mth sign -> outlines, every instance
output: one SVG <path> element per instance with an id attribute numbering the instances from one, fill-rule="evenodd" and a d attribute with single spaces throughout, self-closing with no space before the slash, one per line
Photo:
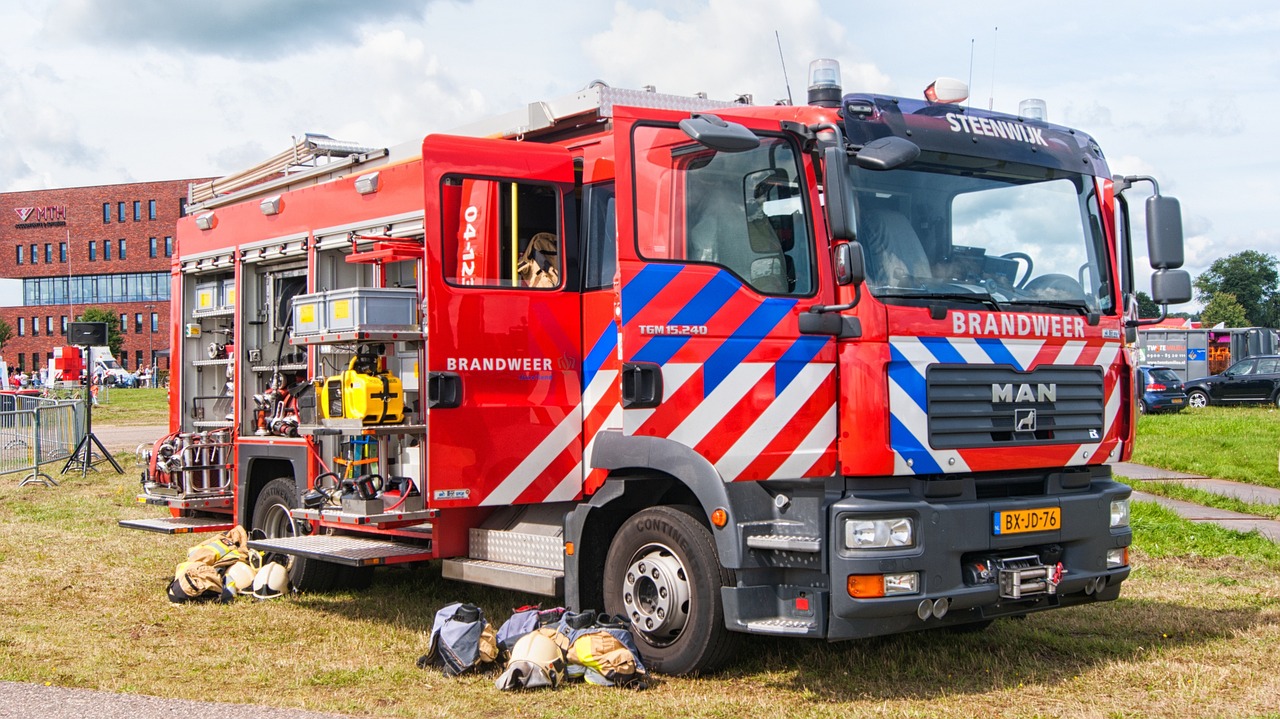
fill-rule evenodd
<path id="1" fill-rule="evenodd" d="M 19 219 L 15 227 L 20 229 L 24 228 L 66 226 L 67 206 L 46 206 L 44 207 L 27 207 L 13 208 Z"/>

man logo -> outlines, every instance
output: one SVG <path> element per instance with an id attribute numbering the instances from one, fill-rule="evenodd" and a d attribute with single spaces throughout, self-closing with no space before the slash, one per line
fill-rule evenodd
<path id="1" fill-rule="evenodd" d="M 1036 432 L 1036 411 L 1033 407 L 1027 409 L 1016 409 L 1014 414 L 1015 424 L 1015 432 Z"/>
<path id="2" fill-rule="evenodd" d="M 1035 385 L 1024 383 L 1015 385 L 1011 383 L 1004 384 L 995 383 L 991 385 L 993 403 L 1056 402 L 1057 383 L 1039 383 Z"/>

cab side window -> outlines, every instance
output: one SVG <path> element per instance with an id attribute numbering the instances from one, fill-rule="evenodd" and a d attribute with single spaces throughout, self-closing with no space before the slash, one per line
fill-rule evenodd
<path id="1" fill-rule="evenodd" d="M 738 153 L 716 152 L 694 143 L 678 129 L 642 126 L 635 129 L 634 140 L 638 251 L 646 259 L 715 264 L 727 270 L 758 293 L 770 295 L 809 295 L 814 291 L 814 266 L 802 172 L 797 151 L 784 138 L 762 137 L 759 148 Z"/>
<path id="2" fill-rule="evenodd" d="M 559 212 L 561 201 L 556 189 L 550 186 L 486 179 L 449 176 L 442 187 L 443 267 L 446 280 L 453 285 L 524 289 L 553 289 L 561 286 L 564 273 L 563 242 Z"/>

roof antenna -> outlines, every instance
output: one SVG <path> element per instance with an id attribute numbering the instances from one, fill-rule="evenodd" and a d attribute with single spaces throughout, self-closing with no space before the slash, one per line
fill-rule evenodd
<path id="1" fill-rule="evenodd" d="M 996 66 L 996 54 L 998 47 L 998 25 L 993 32 L 993 51 L 991 85 L 989 99 L 989 110 L 993 111 L 994 99 L 994 86 Z"/>
<path id="2" fill-rule="evenodd" d="M 787 92 L 788 105 L 794 105 L 792 97 L 791 89 L 789 85 L 789 81 L 785 67 L 785 59 L 783 56 L 779 32 L 775 29 L 775 37 L 777 44 L 784 77 L 784 82 Z"/>
<path id="3" fill-rule="evenodd" d="M 974 58 L 974 50 L 975 40 L 971 37 L 971 48 L 968 83 L 969 87 L 972 88 L 972 82 Z M 972 101 L 971 96 L 967 102 L 966 107 L 971 108 Z"/>

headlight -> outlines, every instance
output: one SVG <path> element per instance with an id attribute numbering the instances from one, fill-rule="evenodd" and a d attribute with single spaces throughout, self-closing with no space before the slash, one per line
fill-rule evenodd
<path id="1" fill-rule="evenodd" d="M 844 547 L 851 550 L 908 547 L 914 545 L 914 524 L 912 518 L 900 517 L 888 518 L 862 519 L 853 518 L 846 519 L 844 526 Z"/>
<path id="2" fill-rule="evenodd" d="M 1130 498 L 1118 500 L 1113 500 L 1110 505 L 1110 528 L 1126 527 L 1130 525 Z"/>

